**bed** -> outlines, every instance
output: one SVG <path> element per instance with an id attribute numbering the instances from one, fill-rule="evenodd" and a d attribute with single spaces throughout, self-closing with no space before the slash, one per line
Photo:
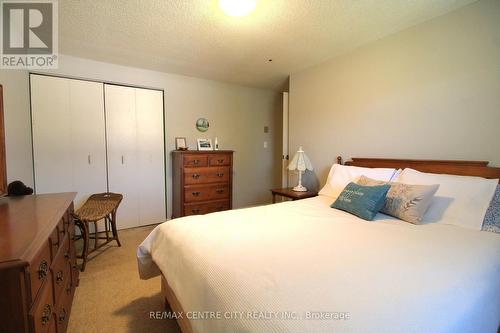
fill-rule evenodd
<path id="1" fill-rule="evenodd" d="M 343 211 L 330 208 L 331 198 L 319 196 L 314 198 L 173 220 L 156 227 L 138 249 L 139 273 L 144 280 L 161 274 L 163 294 L 175 313 L 182 332 L 476 332 L 497 332 L 500 318 L 500 236 L 495 233 L 472 230 L 444 224 L 414 225 L 380 213 L 374 222 L 367 222 Z M 345 164 L 370 167 L 412 168 L 426 172 L 481 176 L 487 178 L 500 178 L 500 168 L 487 167 L 487 162 L 428 161 L 384 159 L 355 159 Z"/>

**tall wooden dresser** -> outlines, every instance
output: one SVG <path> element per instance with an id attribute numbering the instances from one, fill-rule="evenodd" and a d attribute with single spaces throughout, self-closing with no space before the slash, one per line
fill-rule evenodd
<path id="1" fill-rule="evenodd" d="M 233 158 L 233 151 L 172 151 L 173 169 L 173 218 L 191 215 L 203 214 L 232 209 L 232 190 Z"/>
<path id="2" fill-rule="evenodd" d="M 0 332 L 18 333 L 27 332 L 37 333 L 42 332 L 54 332 L 61 333 L 66 331 L 75 289 L 78 283 L 78 270 L 74 243 L 73 202 L 76 193 L 60 193 L 17 197 L 8 197 L 0 198 Z"/>

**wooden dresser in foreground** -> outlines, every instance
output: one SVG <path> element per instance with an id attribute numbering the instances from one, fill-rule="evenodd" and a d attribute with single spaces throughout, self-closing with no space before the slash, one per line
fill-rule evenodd
<path id="1" fill-rule="evenodd" d="M 172 151 L 173 171 L 173 218 L 191 215 L 203 214 L 232 209 L 232 197 L 233 151 Z"/>
<path id="2" fill-rule="evenodd" d="M 61 333 L 66 331 L 75 289 L 78 283 L 78 272 L 74 242 L 74 225 L 72 217 L 74 193 L 62 193 L 17 197 L 0 197 L 0 333 L 9 332 L 54 332 Z"/>

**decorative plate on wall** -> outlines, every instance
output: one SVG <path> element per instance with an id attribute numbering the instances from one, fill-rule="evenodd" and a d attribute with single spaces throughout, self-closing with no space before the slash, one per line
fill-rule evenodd
<path id="1" fill-rule="evenodd" d="M 205 118 L 199 118 L 196 122 L 196 128 L 201 132 L 206 132 L 209 128 L 209 121 Z"/>

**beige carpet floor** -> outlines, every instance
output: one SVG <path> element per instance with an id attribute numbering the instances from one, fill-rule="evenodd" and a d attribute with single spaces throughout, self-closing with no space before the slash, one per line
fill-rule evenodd
<path id="1" fill-rule="evenodd" d="M 119 231 L 119 235 L 122 246 L 118 247 L 115 242 L 90 255 L 85 272 L 80 273 L 80 284 L 76 290 L 68 329 L 68 333 L 99 333 L 111 332 L 115 333 L 128 332 L 156 332 L 179 333 L 180 331 L 175 320 L 162 320 L 150 319 L 150 311 L 164 311 L 164 302 L 160 294 L 160 277 L 145 281 L 139 279 L 135 254 L 137 247 L 155 226 L 149 226 Z"/>

